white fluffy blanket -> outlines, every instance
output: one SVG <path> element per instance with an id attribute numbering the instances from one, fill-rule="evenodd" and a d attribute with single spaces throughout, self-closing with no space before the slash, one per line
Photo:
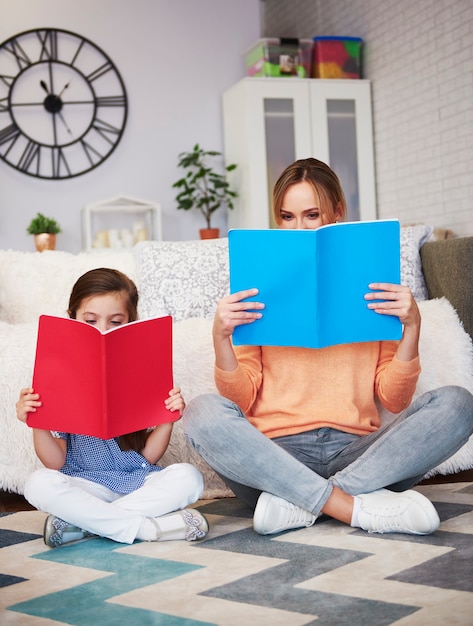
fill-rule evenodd
<path id="1" fill-rule="evenodd" d="M 455 311 L 448 300 L 443 298 L 418 302 L 422 318 L 422 323 L 419 349 L 421 357 L 422 371 L 416 389 L 415 397 L 429 390 L 447 385 L 456 385 L 464 387 L 473 393 L 473 344 L 471 339 L 464 329 Z M 451 457 L 428 473 L 426 477 L 438 474 L 449 474 L 468 469 L 473 468 L 473 435 L 468 442 Z"/>
<path id="2" fill-rule="evenodd" d="M 26 476 L 40 464 L 36 459 L 32 444 L 31 431 L 16 419 L 15 405 L 20 389 L 31 384 L 36 336 L 36 323 L 30 323 L 13 325 L 0 321 L 0 348 L 2 356 L 0 367 L 0 488 L 22 493 Z M 422 371 L 417 387 L 416 396 L 429 389 L 450 384 L 462 385 L 473 393 L 473 346 L 470 338 L 463 329 L 455 312 L 447 300 L 438 299 L 419 303 L 423 319 L 420 343 Z M 213 380 L 213 353 L 211 337 L 212 320 L 195 318 L 174 323 L 174 375 L 176 384 L 180 385 L 187 401 L 199 394 L 216 391 Z M 163 460 L 167 464 L 178 461 L 187 461 L 193 463 L 201 469 L 205 478 L 205 498 L 211 498 L 232 495 L 219 477 L 186 445 L 179 421 L 175 426 L 170 446 Z M 469 442 L 447 461 L 431 471 L 429 475 L 440 473 L 447 474 L 473 467 L 473 437 Z"/>

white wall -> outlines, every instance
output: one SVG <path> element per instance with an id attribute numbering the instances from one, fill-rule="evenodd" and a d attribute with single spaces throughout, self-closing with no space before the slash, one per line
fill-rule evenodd
<path id="1" fill-rule="evenodd" d="M 34 250 L 32 237 L 26 234 L 26 226 L 38 210 L 57 219 L 65 231 L 58 236 L 58 249 L 74 252 L 81 250 L 81 209 L 86 204 L 121 194 L 161 203 L 163 213 L 164 239 L 197 239 L 199 228 L 206 226 L 200 214 L 175 210 L 173 183 L 182 175 L 177 166 L 178 152 L 190 150 L 197 141 L 206 149 L 223 150 L 221 110 L 221 94 L 245 74 L 243 53 L 260 35 L 260 0 L 74 0 L 0 0 L 0 43 L 16 34 L 33 28 L 52 27 L 73 31 L 93 41 L 109 55 L 122 75 L 128 93 L 129 111 L 126 129 L 118 146 L 108 159 L 92 171 L 76 178 L 55 181 L 38 179 L 21 173 L 0 160 L 0 249 Z M 223 211 L 215 216 L 215 226 L 226 229 L 226 217 Z"/>
<path id="2" fill-rule="evenodd" d="M 316 0 L 264 0 L 264 36 L 361 36 L 365 42 L 364 55 L 364 77 L 372 80 L 377 182 L 378 217 L 398 217 L 403 223 L 424 222 L 451 229 L 459 236 L 473 235 L 473 0 Z"/>

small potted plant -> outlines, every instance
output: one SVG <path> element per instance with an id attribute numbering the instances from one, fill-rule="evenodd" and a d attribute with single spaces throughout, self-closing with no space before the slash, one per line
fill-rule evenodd
<path id="1" fill-rule="evenodd" d="M 226 178 L 225 174 L 235 169 L 238 165 L 232 164 L 227 166 L 221 165 L 225 173 L 220 173 L 208 164 L 210 160 L 223 156 L 219 151 L 205 151 L 197 143 L 191 152 L 184 152 L 179 154 L 178 166 L 187 171 L 186 175 L 174 183 L 172 187 L 180 190 L 176 197 L 177 209 L 187 210 L 196 209 L 201 212 L 205 220 L 207 228 L 199 229 L 201 239 L 214 238 L 219 237 L 219 228 L 212 228 L 211 221 L 213 213 L 223 206 L 233 210 L 233 199 L 238 195 L 230 186 Z"/>
<path id="2" fill-rule="evenodd" d="M 35 244 L 37 251 L 41 252 L 44 250 L 54 250 L 56 243 L 56 235 L 61 232 L 61 228 L 55 219 L 49 218 L 39 212 L 31 221 L 27 229 L 28 234 L 34 235 Z"/>

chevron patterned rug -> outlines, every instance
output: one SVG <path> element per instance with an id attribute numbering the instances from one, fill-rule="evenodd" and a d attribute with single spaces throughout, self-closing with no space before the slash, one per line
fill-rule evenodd
<path id="1" fill-rule="evenodd" d="M 417 488 L 434 501 L 442 521 L 439 531 L 428 537 L 368 534 L 323 517 L 312 527 L 269 537 L 258 536 L 252 529 L 250 514 L 235 498 L 200 502 L 198 507 L 209 519 L 211 530 L 207 538 L 199 543 L 176 542 L 121 544 L 97 538 L 56 549 L 46 548 L 41 537 L 45 514 L 35 510 L 0 515 L 0 624 L 5 625 L 34 625 L 127 626 L 131 624 L 159 626 L 236 625 L 249 624 L 280 626 L 378 626 L 473 625 L 473 482 L 421 486 Z"/>

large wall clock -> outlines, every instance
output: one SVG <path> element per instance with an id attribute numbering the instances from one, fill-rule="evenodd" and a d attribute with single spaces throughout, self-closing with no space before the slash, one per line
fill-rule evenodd
<path id="1" fill-rule="evenodd" d="M 40 28 L 20 33 L 0 44 L 0 159 L 25 174 L 44 179 L 66 179 L 80 175 L 98 166 L 113 152 L 122 137 L 127 117 L 127 97 L 123 80 L 111 59 L 96 45 L 84 37 L 69 31 L 50 28 Z"/>

